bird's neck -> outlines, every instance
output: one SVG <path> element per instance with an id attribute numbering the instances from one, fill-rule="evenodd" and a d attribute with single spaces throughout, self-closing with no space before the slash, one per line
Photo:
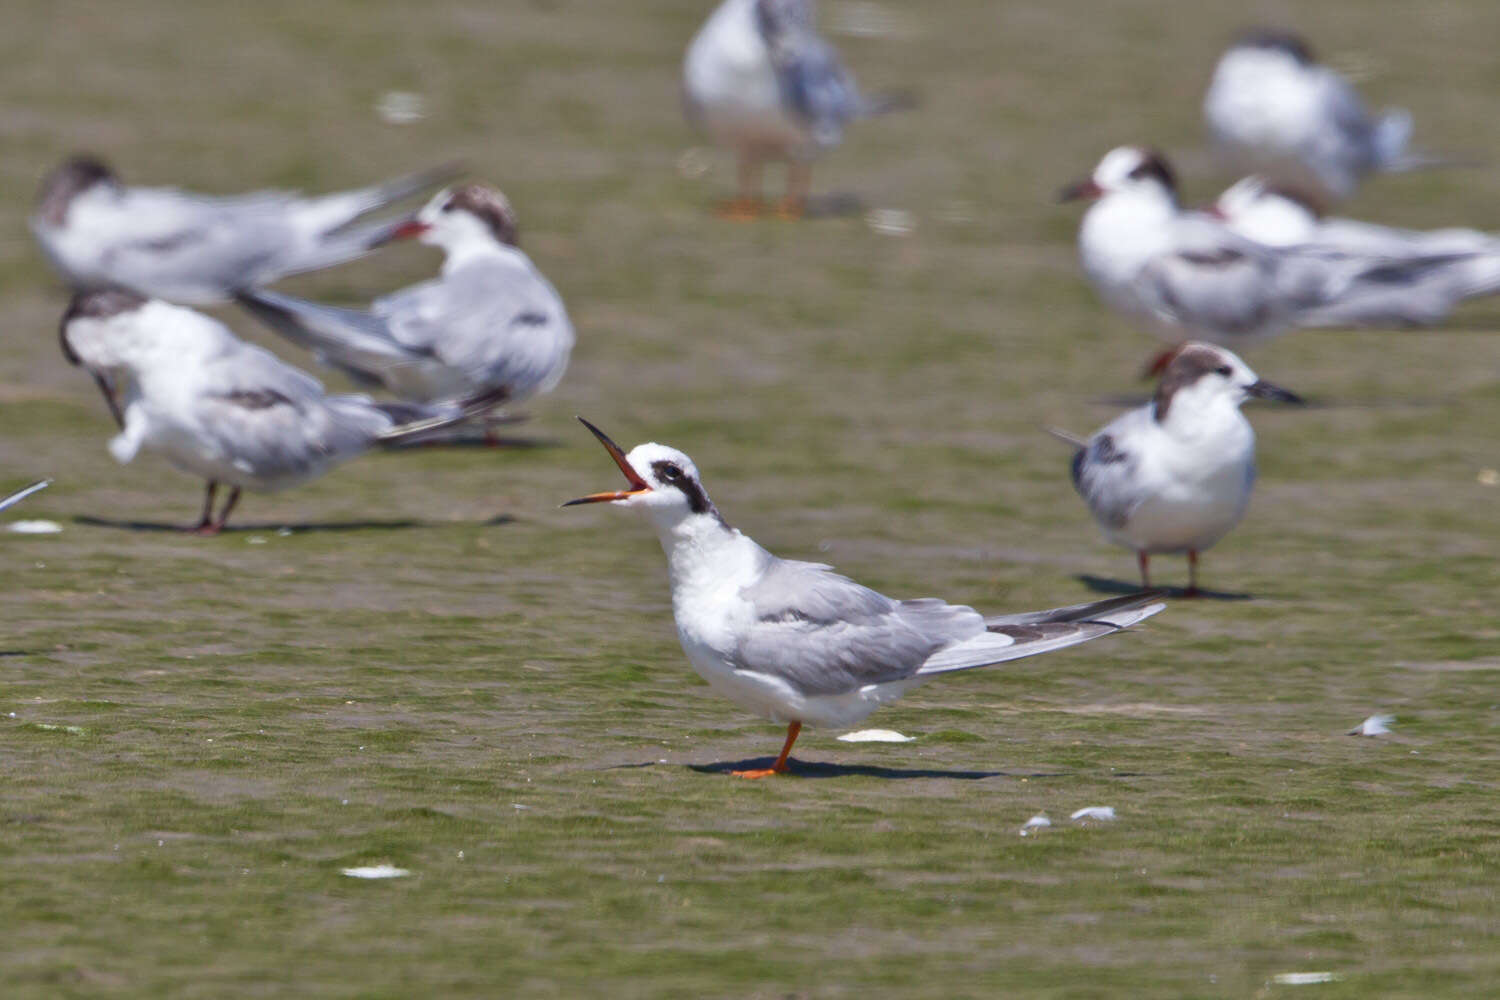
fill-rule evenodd
<path id="1" fill-rule="evenodd" d="M 443 270 L 446 275 L 474 260 L 519 253 L 516 248 L 505 245 L 486 235 L 474 234 L 466 234 L 443 245 L 446 256 Z"/>
<path id="2" fill-rule="evenodd" d="M 1080 227 L 1079 246 L 1084 265 L 1098 280 L 1128 281 L 1148 261 L 1169 248 L 1171 237 L 1170 228 L 1178 213 L 1178 208 L 1169 191 L 1148 188 L 1107 196 L 1089 208 Z"/>
<path id="3" fill-rule="evenodd" d="M 1160 401 L 1153 404 L 1157 422 L 1167 435 L 1185 443 L 1189 443 L 1241 437 L 1247 433 L 1253 434 L 1247 421 L 1236 402 L 1223 394 L 1194 398 L 1190 389 L 1178 392 L 1162 414 Z"/>
<path id="4" fill-rule="evenodd" d="M 737 578 L 758 566 L 764 552 L 752 540 L 726 523 L 714 508 L 706 512 L 674 518 L 655 519 L 655 526 L 666 557 L 674 591 L 683 588 L 698 590 L 735 583 Z"/>

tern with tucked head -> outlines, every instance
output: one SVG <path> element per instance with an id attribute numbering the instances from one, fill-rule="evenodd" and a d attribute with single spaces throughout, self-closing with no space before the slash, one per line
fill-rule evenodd
<path id="1" fill-rule="evenodd" d="M 556 290 L 519 248 L 515 215 L 508 201 L 497 189 L 472 183 L 438 194 L 416 215 L 405 232 L 446 252 L 442 275 L 376 300 L 368 311 L 332 307 L 265 290 L 245 290 L 236 296 L 240 303 L 283 335 L 364 384 L 381 385 L 403 399 L 424 404 L 449 399 L 467 400 L 474 411 L 513 403 L 554 388 L 566 369 L 575 337 L 566 309 Z"/>
<path id="2" fill-rule="evenodd" d="M 1233 353 L 1213 345 L 1193 343 L 1180 348 L 1167 364 L 1152 402 L 1119 417 L 1078 445 L 1072 464 L 1072 481 L 1109 540 L 1136 552 L 1143 587 L 1150 587 L 1149 562 L 1151 554 L 1186 553 L 1189 567 L 1189 595 L 1196 594 L 1198 557 L 1237 525 L 1246 511 L 1255 479 L 1255 433 L 1239 407 L 1251 397 L 1297 403 L 1297 396 L 1260 378 Z"/>
<path id="3" fill-rule="evenodd" d="M 76 294 L 61 323 L 60 334 L 64 356 L 93 375 L 120 430 L 108 445 L 111 455 L 123 465 L 144 449 L 158 452 L 176 467 L 208 481 L 202 517 L 190 530 L 202 535 L 221 532 L 243 489 L 271 493 L 318 477 L 338 464 L 380 445 L 427 433 L 467 418 L 460 408 L 378 404 L 360 395 L 328 395 L 316 379 L 237 337 L 219 322 L 193 310 L 119 289 Z M 232 489 L 221 510 L 214 514 L 215 493 L 222 482 Z"/>
<path id="4" fill-rule="evenodd" d="M 789 726 L 783 749 L 771 768 L 734 772 L 755 779 L 787 771 L 790 752 L 802 726 L 848 727 L 934 675 L 1002 663 L 1058 649 L 1119 631 L 1162 610 L 1157 594 L 1147 593 L 1048 611 L 987 617 L 971 608 L 929 599 L 897 601 L 860 585 L 821 564 L 779 559 L 727 523 L 706 493 L 694 462 L 682 452 L 658 443 L 641 444 L 627 454 L 600 430 L 585 421 L 627 479 L 627 489 L 593 494 L 564 504 L 606 503 L 643 512 L 655 528 L 667 558 L 674 613 L 679 639 L 692 666 L 714 689 L 744 709 Z"/>
<path id="5" fill-rule="evenodd" d="M 910 105 L 909 96 L 868 97 L 861 94 L 833 48 L 816 33 L 811 0 L 724 0 L 690 43 L 684 62 L 684 97 L 688 118 L 715 143 L 735 151 L 738 162 L 739 195 L 721 214 L 740 221 L 761 215 L 761 169 L 767 160 L 787 163 L 787 188 L 778 214 L 793 218 L 804 214 L 813 160 L 839 143 L 849 122 Z"/>
<path id="6" fill-rule="evenodd" d="M 1467 252 L 1420 253 L 1395 261 L 1383 256 L 1312 244 L 1271 247 L 1243 237 L 1210 213 L 1181 208 L 1173 172 L 1161 154 L 1138 147 L 1120 147 L 1106 154 L 1088 179 L 1069 186 L 1061 193 L 1062 200 L 1092 200 L 1079 228 L 1079 254 L 1084 271 L 1108 305 L 1177 344 L 1200 339 L 1238 347 L 1298 327 L 1338 325 L 1335 316 L 1378 312 L 1365 304 L 1379 301 L 1381 309 L 1419 314 L 1462 279 L 1475 254 Z"/>
<path id="7" fill-rule="evenodd" d="M 127 186 L 101 159 L 79 155 L 64 162 L 44 179 L 30 227 L 48 260 L 75 291 L 124 286 L 146 296 L 195 305 L 223 302 L 236 290 L 347 262 L 400 235 L 406 220 L 359 223 L 363 216 L 449 180 L 456 171 L 447 167 L 400 177 L 376 186 L 315 197 L 284 191 L 262 191 L 236 196 L 207 196 L 172 188 Z"/>
<path id="8" fill-rule="evenodd" d="M 1205 120 L 1220 156 L 1240 173 L 1261 173 L 1324 204 L 1350 198 L 1368 175 L 1441 165 L 1445 161 L 1408 150 L 1413 120 L 1408 112 L 1396 108 L 1372 117 L 1356 90 L 1345 78 L 1317 60 L 1306 40 L 1286 31 L 1258 29 L 1247 33 L 1224 52 L 1217 65 L 1203 104 Z"/>

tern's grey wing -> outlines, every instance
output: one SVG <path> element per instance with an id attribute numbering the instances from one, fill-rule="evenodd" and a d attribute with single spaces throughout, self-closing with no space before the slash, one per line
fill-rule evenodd
<path id="1" fill-rule="evenodd" d="M 841 63 L 835 50 L 820 38 L 810 34 L 799 34 L 785 46 L 785 51 L 773 60 L 781 90 L 788 105 L 796 115 L 808 123 L 817 142 L 825 146 L 836 144 L 840 140 L 845 124 L 860 113 L 861 99 L 852 77 Z"/>
<path id="2" fill-rule="evenodd" d="M 1131 514 L 1146 497 L 1140 485 L 1139 458 L 1121 440 L 1120 430 L 1113 425 L 1092 436 L 1086 446 L 1075 453 L 1071 470 L 1074 485 L 1096 519 L 1108 528 L 1122 529 Z"/>
<path id="3" fill-rule="evenodd" d="M 417 364 L 431 358 L 429 354 L 414 351 L 396 342 L 390 333 L 386 321 L 372 313 L 323 305 L 264 290 L 246 290 L 236 294 L 237 301 L 277 332 L 315 354 L 320 361 L 343 370 L 360 381 L 373 384 L 388 382 L 387 375 L 392 368 Z"/>
<path id="4" fill-rule="evenodd" d="M 1160 592 L 1144 592 L 1136 595 L 1023 616 L 1006 616 L 986 620 L 986 631 L 979 636 L 942 650 L 929 659 L 919 672 L 922 676 L 987 666 L 1061 649 L 1122 630 L 1163 610 L 1165 605 L 1157 600 Z M 1032 620 L 1017 623 L 1014 618 L 1027 618 Z"/>
<path id="5" fill-rule="evenodd" d="M 392 338 L 408 350 L 426 353 L 462 373 L 476 386 L 504 390 L 512 400 L 550 389 L 563 374 L 574 342 L 574 333 L 560 296 L 522 253 L 514 251 L 475 260 L 446 274 L 441 281 L 425 283 L 373 304 L 372 312 L 386 323 Z"/>
<path id="6" fill-rule="evenodd" d="M 1158 256 L 1141 269 L 1136 281 L 1143 304 L 1164 322 L 1211 337 L 1215 334 L 1248 335 L 1262 332 L 1278 322 L 1279 304 L 1276 300 L 1276 261 L 1264 248 L 1239 238 L 1221 228 L 1194 224 L 1186 228 L 1178 250 Z"/>
<path id="7" fill-rule="evenodd" d="M 33 483 L 5 497 L 0 499 L 0 511 L 7 509 L 29 496 L 45 488 L 51 484 L 51 480 L 42 480 Z"/>
<path id="8" fill-rule="evenodd" d="M 174 224 L 144 228 L 140 237 L 126 237 L 111 244 L 102 254 L 101 268 L 120 284 L 175 301 L 206 302 L 227 296 L 230 290 L 258 281 L 276 270 L 277 262 L 295 247 L 295 237 L 286 222 L 284 200 L 277 198 L 248 199 L 243 206 L 222 206 L 210 200 L 182 196 L 174 203 L 164 191 L 152 190 L 133 200 L 129 214 L 143 216 L 163 210 Z"/>
<path id="9" fill-rule="evenodd" d="M 1434 325 L 1444 320 L 1463 299 L 1495 293 L 1500 287 L 1500 255 L 1485 252 L 1410 256 L 1403 259 L 1372 259 L 1339 282 L 1322 302 L 1296 317 L 1299 325 L 1313 327 L 1406 327 Z"/>
<path id="10" fill-rule="evenodd" d="M 842 694 L 869 685 L 911 678 L 936 651 L 983 633 L 983 621 L 975 610 L 932 599 L 896 602 L 819 564 L 774 559 L 758 582 L 740 592 L 753 606 L 755 620 L 742 636 L 731 659 L 737 669 L 774 676 L 809 696 Z"/>

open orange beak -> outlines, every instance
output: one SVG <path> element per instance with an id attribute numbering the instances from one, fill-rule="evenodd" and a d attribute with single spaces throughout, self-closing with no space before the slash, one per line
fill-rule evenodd
<path id="1" fill-rule="evenodd" d="M 596 493 L 565 502 L 562 506 L 623 500 L 649 491 L 653 488 L 641 478 L 630 465 L 623 450 L 596 426 L 580 416 L 576 418 L 587 427 L 601 443 L 629 482 L 631 489 L 624 491 L 612 491 Z"/>

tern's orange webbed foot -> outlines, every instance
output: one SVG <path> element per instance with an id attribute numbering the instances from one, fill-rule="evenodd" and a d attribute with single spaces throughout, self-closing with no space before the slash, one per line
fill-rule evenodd
<path id="1" fill-rule="evenodd" d="M 715 214 L 718 218 L 728 221 L 754 221 L 760 219 L 765 213 L 765 205 L 758 199 L 740 197 L 722 203 L 715 209 Z"/>
<path id="2" fill-rule="evenodd" d="M 804 199 L 792 198 L 787 198 L 778 203 L 775 213 L 775 217 L 780 220 L 789 221 L 801 220 L 807 217 L 807 207 Z"/>
<path id="3" fill-rule="evenodd" d="M 761 769 L 739 770 L 730 772 L 731 776 L 752 780 L 771 777 L 785 772 L 783 770 L 779 771 L 774 768 Z"/>

